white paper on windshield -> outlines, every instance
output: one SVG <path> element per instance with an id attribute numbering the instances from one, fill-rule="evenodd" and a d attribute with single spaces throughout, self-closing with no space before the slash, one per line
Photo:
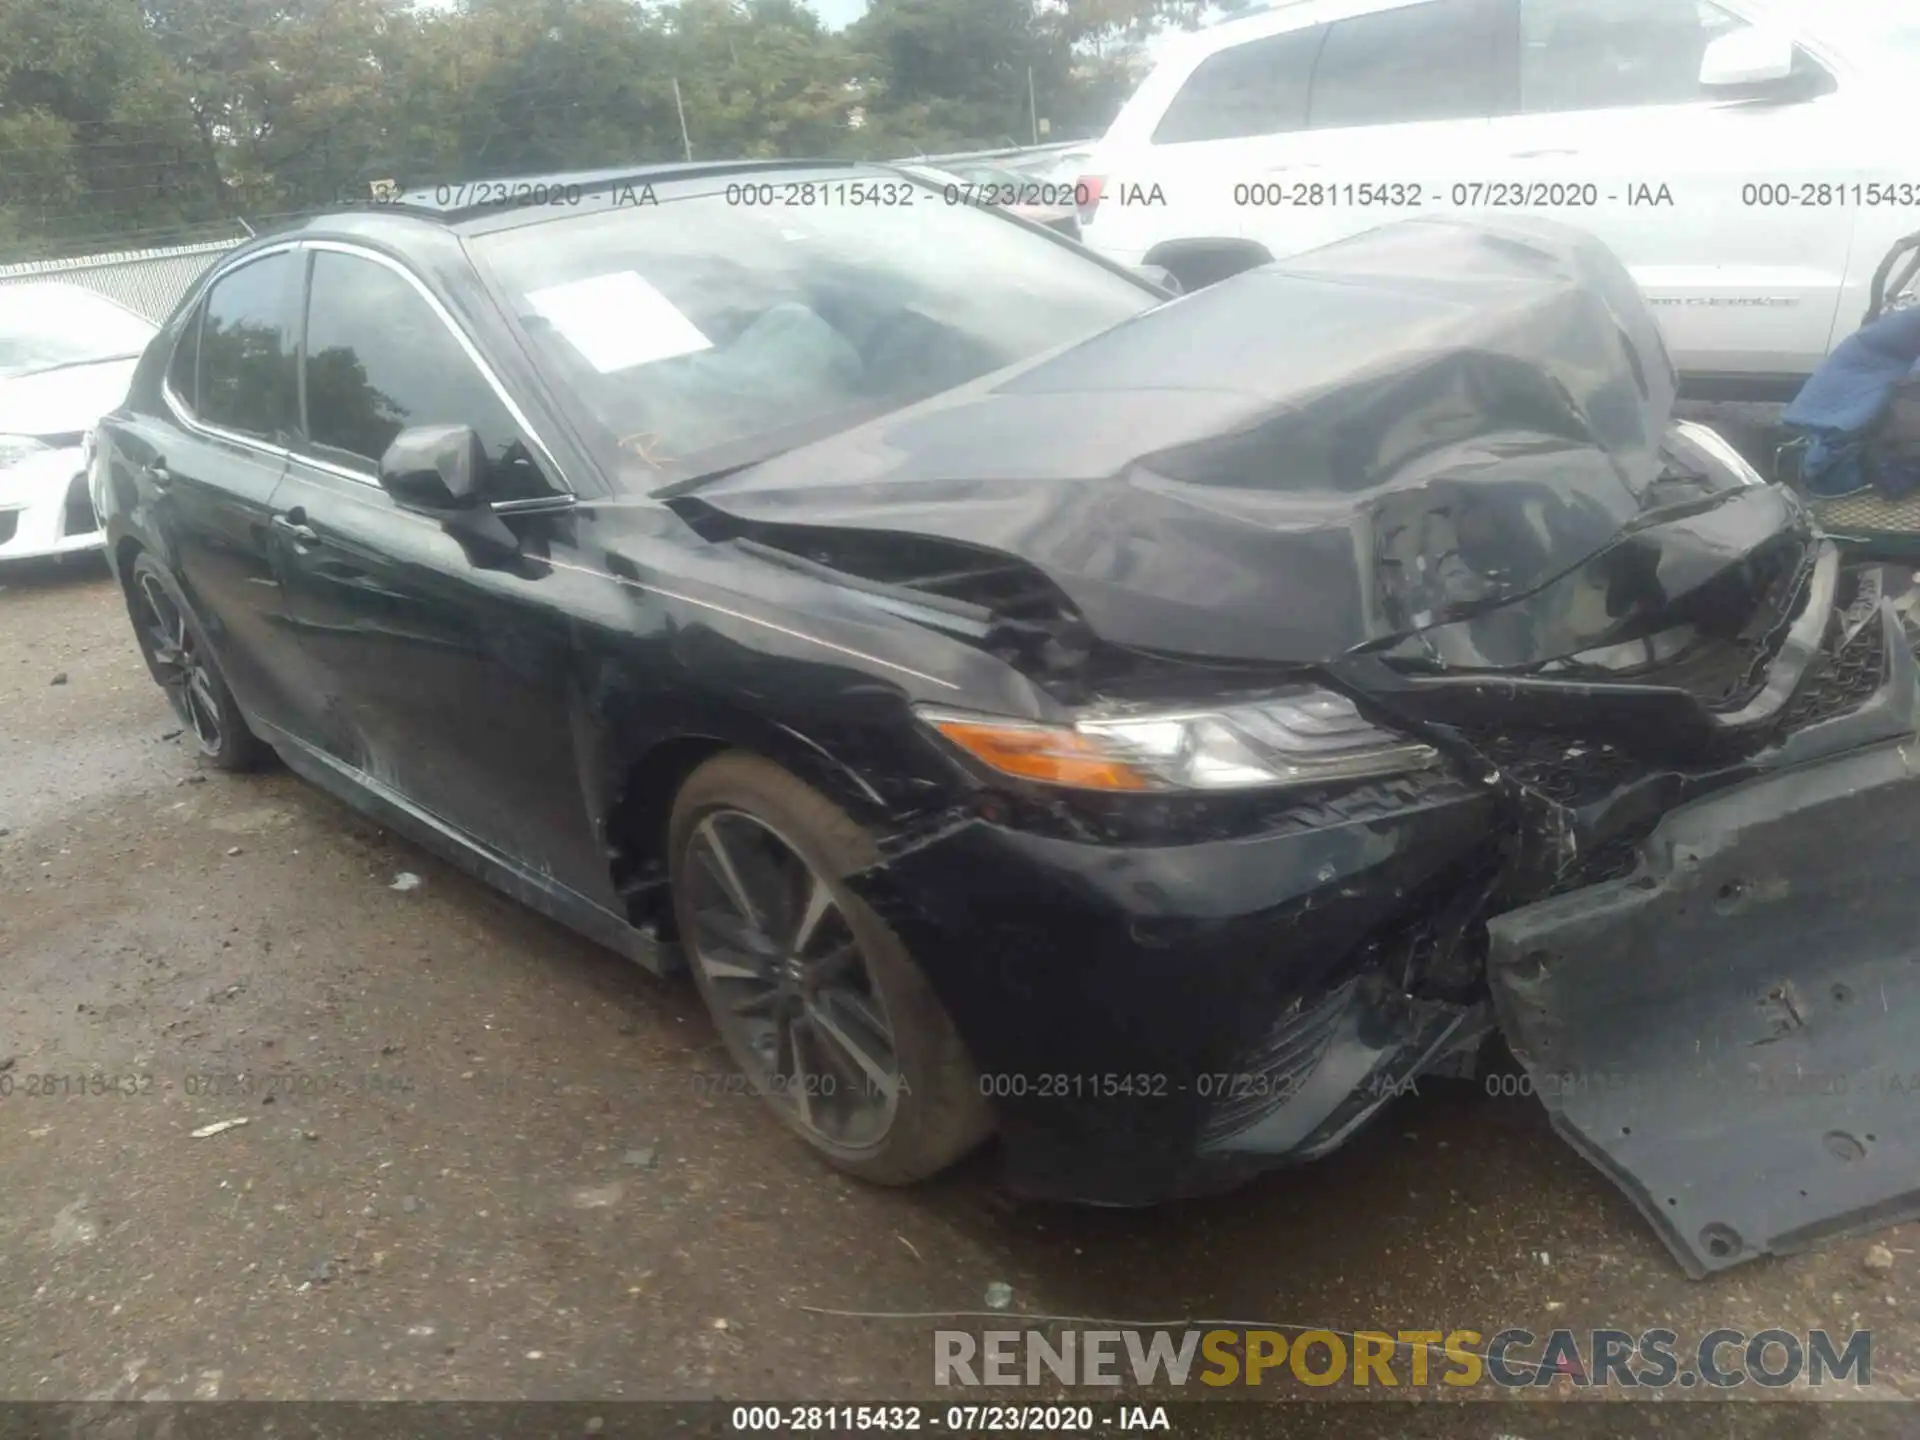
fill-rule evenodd
<path id="1" fill-rule="evenodd" d="M 542 316 L 602 374 L 711 348 L 713 343 L 669 300 L 635 271 L 609 273 L 530 292 L 526 298 Z"/>

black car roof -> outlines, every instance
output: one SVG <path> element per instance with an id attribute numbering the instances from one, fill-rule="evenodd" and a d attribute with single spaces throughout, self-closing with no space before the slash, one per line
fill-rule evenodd
<path id="1" fill-rule="evenodd" d="M 477 218 L 493 218 L 521 209 L 538 207 L 556 193 L 567 197 L 617 191 L 624 187 L 662 186 L 716 177 L 761 173 L 838 171 L 848 173 L 892 170 L 883 162 L 807 158 L 803 159 L 656 162 L 588 170 L 532 173 L 517 176 L 443 182 L 401 189 L 400 193 L 346 202 L 338 208 L 352 214 L 393 213 L 456 225 Z"/>

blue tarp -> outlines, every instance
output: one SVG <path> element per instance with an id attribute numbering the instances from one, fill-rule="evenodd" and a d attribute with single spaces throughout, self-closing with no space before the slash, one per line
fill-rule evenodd
<path id="1" fill-rule="evenodd" d="M 1896 498 L 1920 488 L 1920 465 L 1879 455 L 1871 471 L 1866 463 L 1872 430 L 1885 414 L 1897 387 L 1910 378 L 1920 378 L 1920 306 L 1886 314 L 1843 341 L 1809 379 L 1782 416 L 1783 422 L 1809 437 L 1810 443 L 1802 463 L 1802 481 L 1812 495 L 1831 498 L 1874 486 Z"/>

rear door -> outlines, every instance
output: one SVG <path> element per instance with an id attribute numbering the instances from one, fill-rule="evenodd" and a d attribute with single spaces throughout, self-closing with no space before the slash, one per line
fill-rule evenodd
<path id="1" fill-rule="evenodd" d="M 1103 187 L 1089 239 L 1129 264 L 1140 261 L 1153 246 L 1167 240 L 1239 239 L 1264 220 L 1247 203 L 1250 192 L 1258 199 L 1301 163 L 1313 62 L 1324 38 L 1324 26 L 1301 24 L 1213 52 L 1192 68 L 1164 106 L 1155 111 L 1148 96 L 1144 114 L 1131 105 L 1101 149 Z"/>
<path id="2" fill-rule="evenodd" d="M 141 417 L 118 438 L 138 467 L 136 481 L 165 555 L 209 637 L 234 696 L 250 716 L 299 735 L 312 732 L 302 657 L 286 626 L 282 592 L 272 566 L 268 539 L 272 497 L 283 476 L 298 420 L 295 337 L 298 265 L 288 248 L 251 256 L 215 279 L 175 343 L 162 392 L 162 414 Z"/>
<path id="3" fill-rule="evenodd" d="M 572 628 L 546 565 L 478 564 L 436 518 L 399 506 L 376 481 L 378 459 L 403 427 L 463 423 L 478 432 L 493 463 L 485 485 L 491 499 L 531 498 L 559 487 L 551 463 L 452 320 L 401 263 L 373 252 L 315 241 L 312 253 L 303 350 L 305 432 L 276 505 L 278 558 L 290 610 L 327 710 L 324 749 L 385 792 L 523 867 L 603 904 L 613 902 L 607 860 L 596 842 L 584 803 L 571 724 Z M 515 521 L 529 535 L 548 521 Z"/>
<path id="4" fill-rule="evenodd" d="M 1499 93 L 1494 0 L 1417 0 L 1382 6 L 1377 0 L 1316 5 L 1282 29 L 1215 51 L 1195 65 L 1156 117 L 1123 118 L 1102 148 L 1108 174 L 1089 243 L 1134 261 L 1159 241 L 1227 238 L 1254 241 L 1279 258 L 1433 208 L 1447 193 L 1446 182 L 1483 160 L 1489 121 Z"/>
<path id="5" fill-rule="evenodd" d="M 1586 228 L 1607 243 L 1628 266 L 1655 309 L 1676 365 L 1692 374 L 1805 375 L 1827 350 L 1858 207 L 1847 190 L 1865 160 L 1847 119 L 1852 99 L 1815 56 L 1798 50 L 1795 77 L 1775 89 L 1736 98 L 1702 89 L 1701 60 L 1711 41 L 1748 27 L 1746 19 L 1709 0 L 1509 0 L 1508 21 L 1516 33 L 1516 113 L 1494 122 L 1494 170 L 1508 193 L 1524 190 L 1538 213 Z"/>

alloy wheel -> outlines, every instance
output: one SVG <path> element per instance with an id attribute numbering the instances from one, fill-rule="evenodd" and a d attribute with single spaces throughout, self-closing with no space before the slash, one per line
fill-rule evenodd
<path id="1" fill-rule="evenodd" d="M 210 757 L 219 753 L 224 739 L 214 673 L 181 609 L 152 574 L 141 574 L 138 579 L 142 612 L 141 623 L 152 660 L 168 699 L 182 723 L 191 730 L 200 749 Z"/>
<path id="2" fill-rule="evenodd" d="M 900 1070 L 892 1027 L 857 936 L 831 887 L 792 844 L 766 823 L 743 811 L 721 808 L 703 815 L 688 840 L 687 892 L 695 932 L 687 938 L 690 961 L 699 968 L 725 1039 L 757 1089 L 832 1148 L 864 1150 L 880 1144 L 893 1123 L 900 1087 Z"/>

